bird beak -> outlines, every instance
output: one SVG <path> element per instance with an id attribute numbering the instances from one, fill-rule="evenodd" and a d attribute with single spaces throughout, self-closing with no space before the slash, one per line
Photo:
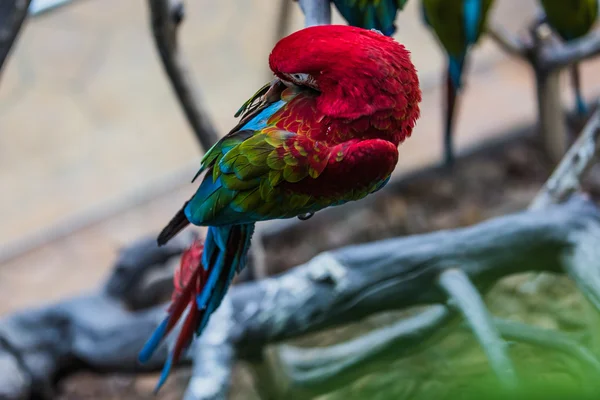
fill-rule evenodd
<path id="1" fill-rule="evenodd" d="M 279 99 L 281 91 L 283 90 L 283 86 L 287 86 L 284 81 L 283 81 L 279 78 L 276 77 L 271 83 L 271 84 L 264 96 L 264 99 L 268 101 L 276 101 Z"/>

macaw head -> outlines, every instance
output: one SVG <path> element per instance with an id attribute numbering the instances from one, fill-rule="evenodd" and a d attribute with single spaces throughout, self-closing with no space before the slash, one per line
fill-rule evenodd
<path id="1" fill-rule="evenodd" d="M 371 115 L 382 110 L 414 109 L 418 117 L 418 104 L 421 99 L 418 77 L 409 52 L 403 45 L 377 31 L 342 25 L 322 25 L 302 29 L 280 40 L 270 54 L 269 63 L 274 74 L 286 84 L 307 87 L 319 92 L 317 106 L 322 113 L 333 118 L 354 119 Z"/>

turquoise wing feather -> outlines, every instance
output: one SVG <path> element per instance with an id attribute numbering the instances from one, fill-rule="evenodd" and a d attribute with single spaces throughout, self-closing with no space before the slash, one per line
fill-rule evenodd
<path id="1" fill-rule="evenodd" d="M 388 36 L 395 34 L 396 28 L 394 23 L 397 13 L 403 9 L 408 0 L 333 0 L 334 4 L 340 13 L 350 25 L 360 27 L 367 29 L 376 29 Z"/>
<path id="2" fill-rule="evenodd" d="M 462 75 L 465 59 L 469 48 L 477 42 L 484 29 L 488 13 L 493 0 L 422 0 L 422 16 L 426 24 L 431 27 L 441 44 L 447 52 L 449 60 L 449 70 L 452 81 L 455 88 L 460 88 L 462 83 Z"/>

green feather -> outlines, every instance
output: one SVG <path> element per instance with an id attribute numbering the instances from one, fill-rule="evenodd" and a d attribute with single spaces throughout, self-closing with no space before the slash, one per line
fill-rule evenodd
<path id="1" fill-rule="evenodd" d="M 598 0 L 540 0 L 548 20 L 550 26 L 565 40 L 572 40 L 583 36 L 590 32 L 598 16 Z"/>
<path id="2" fill-rule="evenodd" d="M 256 210 L 263 202 L 260 192 L 259 187 L 257 187 L 251 190 L 241 192 L 233 199 L 232 203 L 232 207 L 235 211 L 242 212 L 247 212 Z"/>

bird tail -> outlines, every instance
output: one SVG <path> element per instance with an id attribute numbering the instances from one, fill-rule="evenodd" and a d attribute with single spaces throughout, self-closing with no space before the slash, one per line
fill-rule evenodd
<path id="1" fill-rule="evenodd" d="M 183 206 L 160 233 L 157 239 L 158 246 L 164 245 L 169 241 L 181 231 L 190 223 L 185 214 L 184 210 L 188 202 L 186 202 Z"/>
<path id="2" fill-rule="evenodd" d="M 175 289 L 173 299 L 167 316 L 157 328 L 141 350 L 138 358 L 141 363 L 148 362 L 154 352 L 177 323 L 186 309 L 191 306 L 174 346 L 166 361 L 155 390 L 156 393 L 165 382 L 173 365 L 176 364 L 182 353 L 188 348 L 192 341 L 194 333 L 199 336 L 205 327 L 211 314 L 219 307 L 236 273 L 242 270 L 246 264 L 249 247 L 255 224 L 244 224 L 215 227 L 209 227 L 203 248 L 199 249 L 193 245 L 188 251 L 191 255 L 184 254 L 180 268 L 175 275 Z"/>
<path id="3" fill-rule="evenodd" d="M 571 74 L 572 82 L 575 92 L 576 100 L 576 104 L 577 114 L 580 116 L 584 116 L 587 114 L 588 110 L 586 103 L 582 94 L 579 68 L 578 64 L 574 64 L 571 68 Z"/>
<path id="4" fill-rule="evenodd" d="M 448 66 L 446 86 L 445 120 L 444 135 L 444 164 L 448 166 L 452 165 L 454 160 L 453 137 L 453 132 L 456 106 L 457 96 L 462 83 L 462 75 L 465 63 L 465 56 L 457 57 L 450 57 Z"/>

